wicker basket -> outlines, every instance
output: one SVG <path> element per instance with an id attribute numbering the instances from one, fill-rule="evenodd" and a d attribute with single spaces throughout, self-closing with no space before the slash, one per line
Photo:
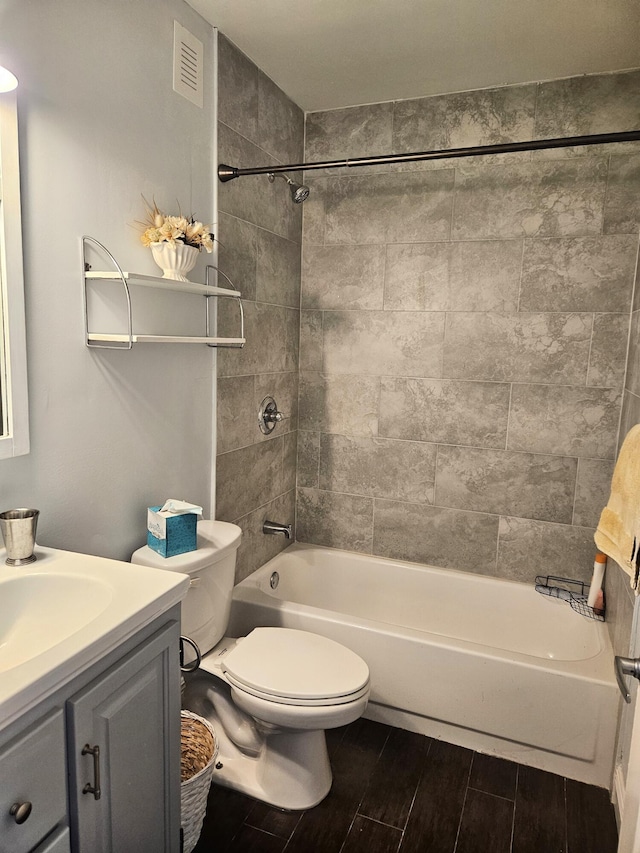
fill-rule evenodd
<path id="1" fill-rule="evenodd" d="M 214 730 L 208 721 L 190 711 L 182 710 L 181 715 L 181 821 L 183 832 L 183 853 L 191 853 L 198 841 L 206 811 L 207 799 L 218 750 L 217 742 Z"/>

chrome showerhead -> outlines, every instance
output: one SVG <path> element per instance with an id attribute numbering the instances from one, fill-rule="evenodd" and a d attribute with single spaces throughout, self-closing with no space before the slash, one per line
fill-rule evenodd
<path id="1" fill-rule="evenodd" d="M 289 186 L 293 202 L 297 204 L 300 204 L 306 200 L 309 195 L 310 191 L 308 187 L 296 183 L 283 173 L 268 173 L 268 179 L 272 184 L 274 182 L 276 177 L 282 178 Z"/>

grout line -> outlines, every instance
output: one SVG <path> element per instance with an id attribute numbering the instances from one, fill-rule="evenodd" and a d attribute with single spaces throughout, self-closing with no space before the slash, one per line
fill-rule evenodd
<path id="1" fill-rule="evenodd" d="M 456 853 L 465 809 L 467 800 L 468 793 L 470 786 L 470 781 L 473 764 L 473 760 L 476 754 L 474 751 L 469 767 L 464 799 L 460 815 L 456 837 L 452 853 Z"/>
<path id="2" fill-rule="evenodd" d="M 564 808 L 564 847 L 566 852 L 569 853 L 568 825 L 568 812 L 567 801 L 566 776 L 563 780 Z"/>
<path id="3" fill-rule="evenodd" d="M 507 797 L 487 791 L 481 788 L 478 788 L 469 784 L 468 787 L 469 790 L 474 790 L 484 795 L 493 797 L 493 798 L 514 804 L 515 802 L 515 798 Z"/>
<path id="4" fill-rule="evenodd" d="M 516 775 L 514 795 L 514 805 L 512 819 L 512 823 L 510 844 L 509 849 L 510 853 L 512 853 L 515 834 L 515 825 L 517 804 L 518 800 L 520 768 L 519 764 L 516 764 Z"/>
<path id="5" fill-rule="evenodd" d="M 356 813 L 356 817 L 360 817 L 364 819 L 383 826 L 396 830 L 400 832 L 404 831 L 399 828 L 399 827 L 381 820 L 372 817 L 357 810 Z"/>
<path id="6" fill-rule="evenodd" d="M 350 823 L 350 824 L 343 841 L 339 849 L 338 853 L 341 853 L 345 846 L 358 813 L 357 808 Z"/>

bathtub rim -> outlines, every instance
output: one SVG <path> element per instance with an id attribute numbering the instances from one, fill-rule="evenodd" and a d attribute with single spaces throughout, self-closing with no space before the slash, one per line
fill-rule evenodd
<path id="1" fill-rule="evenodd" d="M 416 571 L 426 569 L 446 578 L 453 571 L 458 577 L 495 585 L 516 585 L 534 591 L 532 585 L 520 581 L 483 575 L 390 558 L 305 543 L 295 542 L 236 584 L 233 591 L 233 600 L 270 608 L 275 611 L 287 609 L 292 614 L 314 617 L 326 622 L 344 622 L 362 630 L 376 630 L 394 637 L 401 637 L 413 642 L 426 642 L 449 649 L 462 649 L 477 657 L 489 656 L 498 659 L 521 664 L 526 667 L 568 674 L 581 679 L 609 685 L 616 683 L 613 667 L 613 651 L 606 623 L 589 619 L 590 630 L 597 632 L 600 647 L 597 653 L 586 658 L 568 659 L 545 657 L 495 647 L 465 639 L 353 615 L 342 611 L 330 610 L 277 597 L 263 590 L 257 583 L 264 581 L 268 584 L 271 573 L 278 570 L 278 563 L 287 554 L 311 551 L 328 551 L 363 560 L 376 559 Z M 576 619 L 587 618 L 572 610 L 567 603 L 544 596 L 540 596 L 548 606 L 568 608 Z"/>

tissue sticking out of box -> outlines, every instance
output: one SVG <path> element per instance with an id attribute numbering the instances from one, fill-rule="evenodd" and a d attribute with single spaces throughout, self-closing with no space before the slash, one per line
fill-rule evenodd
<path id="1" fill-rule="evenodd" d="M 166 501 L 162 507 L 149 507 L 147 519 L 147 542 L 148 546 L 165 557 L 173 556 L 195 550 L 197 546 L 197 535 L 196 528 L 198 517 L 202 517 L 202 507 L 178 500 L 171 499 Z"/>
<path id="2" fill-rule="evenodd" d="M 157 511 L 160 513 L 166 513 L 167 517 L 170 515 L 177 515 L 187 513 L 193 513 L 201 516 L 203 511 L 201 507 L 183 501 L 172 499 L 168 499 L 162 507 Z"/>

